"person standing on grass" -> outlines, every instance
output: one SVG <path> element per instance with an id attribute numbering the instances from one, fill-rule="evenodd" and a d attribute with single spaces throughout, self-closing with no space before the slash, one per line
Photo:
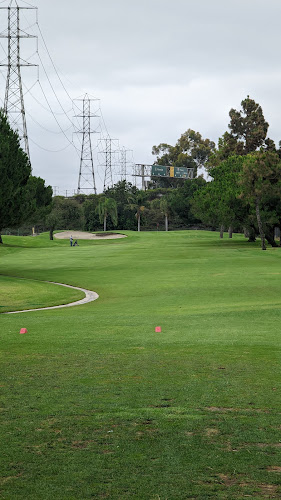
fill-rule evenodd
<path id="1" fill-rule="evenodd" d="M 70 246 L 72 246 L 73 242 L 73 238 L 71 234 L 70 239 Z"/>

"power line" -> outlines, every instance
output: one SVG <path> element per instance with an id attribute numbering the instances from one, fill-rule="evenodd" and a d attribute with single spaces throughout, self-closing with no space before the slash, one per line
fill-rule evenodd
<path id="1" fill-rule="evenodd" d="M 31 97 L 32 97 L 37 104 L 45 111 L 52 114 L 52 115 L 61 116 L 66 114 L 64 113 L 68 113 L 72 111 L 72 109 L 66 112 L 56 112 L 52 110 L 50 110 L 49 106 L 48 108 L 43 105 L 42 102 L 41 102 L 30 92 Z M 38 82 L 39 84 L 39 79 L 38 79 L 35 84 L 34 87 Z M 25 88 L 27 87 L 23 84 Z"/>
<path id="2" fill-rule="evenodd" d="M 59 131 L 57 131 L 51 130 L 47 128 L 39 122 L 28 112 L 25 113 L 31 118 L 31 120 L 35 123 L 41 128 L 47 132 L 58 135 L 59 134 L 63 133 L 62 132 L 61 130 Z M 67 132 L 71 129 L 73 128 L 72 125 L 71 126 L 64 130 L 63 132 Z"/>
<path id="3" fill-rule="evenodd" d="M 50 105 L 47 98 L 45 93 L 39 80 L 39 85 L 46 101 L 55 120 L 61 131 L 66 138 L 69 143 L 74 147 L 78 154 L 78 151 L 73 142 L 69 140 L 69 139 L 61 127 L 57 119 L 53 113 Z"/>
<path id="4" fill-rule="evenodd" d="M 54 153 L 58 153 L 63 151 L 70 147 L 70 145 L 72 145 L 73 144 L 69 144 L 63 148 L 56 150 L 50 150 L 49 148 L 45 148 L 40 145 L 36 142 L 30 137 L 30 141 L 34 144 L 39 148 L 47 152 Z"/>
<path id="5" fill-rule="evenodd" d="M 50 86 L 58 103 L 68 120 L 72 123 L 72 122 L 65 111 L 56 93 L 50 80 L 47 72 L 44 66 L 43 62 L 39 53 L 38 51 L 38 56 L 42 66 L 47 79 Z"/>
<path id="6" fill-rule="evenodd" d="M 38 21 L 37 23 L 38 29 L 40 33 L 42 39 L 46 50 L 51 62 L 57 76 L 64 90 L 71 101 L 72 101 L 72 99 L 64 85 L 59 75 L 55 65 L 53 61 L 47 46 L 41 30 Z"/>

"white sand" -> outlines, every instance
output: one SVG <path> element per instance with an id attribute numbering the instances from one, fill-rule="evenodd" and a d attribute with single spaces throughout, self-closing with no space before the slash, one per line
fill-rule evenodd
<path id="1" fill-rule="evenodd" d="M 105 232 L 105 236 L 97 236 L 96 234 L 88 232 L 78 231 L 62 231 L 64 232 L 56 233 L 55 232 L 54 237 L 58 239 L 69 239 L 72 234 L 73 240 L 77 240 L 81 239 L 88 240 L 100 240 L 113 239 L 124 238 L 127 236 L 119 233 L 113 234 L 106 234 Z"/>

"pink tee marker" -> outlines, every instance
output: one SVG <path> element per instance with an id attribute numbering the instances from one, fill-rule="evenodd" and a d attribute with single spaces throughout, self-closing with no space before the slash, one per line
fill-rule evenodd
<path id="1" fill-rule="evenodd" d="M 28 332 L 26 328 L 21 328 L 20 330 L 20 334 L 24 334 Z"/>
<path id="2" fill-rule="evenodd" d="M 161 332 L 161 328 L 162 327 L 159 326 L 155 327 L 155 332 Z"/>

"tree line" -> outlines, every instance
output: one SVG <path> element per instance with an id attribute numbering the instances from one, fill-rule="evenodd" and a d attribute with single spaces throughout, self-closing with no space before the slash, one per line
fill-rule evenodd
<path id="1" fill-rule="evenodd" d="M 39 177 L 33 176 L 29 159 L 20 146 L 20 141 L 18 133 L 11 128 L 4 112 L 0 109 L 0 217 L 0 243 L 3 243 L 1 234 L 4 228 L 9 227 L 18 227 L 28 220 L 32 225 L 40 220 L 44 220 L 50 210 L 52 199 L 52 188 L 49 186 L 45 186 L 45 181 Z"/>
<path id="2" fill-rule="evenodd" d="M 2 182 L 0 188 L 0 229 L 19 226 L 23 221 L 49 230 L 51 240 L 55 230 L 65 229 L 93 231 L 118 230 L 162 230 L 197 227 L 215 230 L 220 229 L 220 237 L 227 228 L 231 238 L 233 231 L 244 232 L 251 242 L 260 236 L 262 249 L 266 249 L 266 242 L 273 246 L 277 246 L 274 236 L 275 227 L 281 229 L 281 149 L 267 136 L 269 124 L 265 120 L 261 106 L 248 97 L 242 101 L 240 110 L 231 109 L 229 113 L 230 121 L 227 130 L 218 141 L 217 147 L 212 140 L 202 138 L 201 134 L 190 129 L 183 133 L 174 146 L 164 143 L 152 147 L 152 152 L 156 157 L 155 163 L 161 165 L 194 168 L 195 178 L 186 180 L 178 178 L 152 177 L 147 190 L 143 191 L 125 181 L 121 181 L 99 195 L 77 195 L 72 198 L 52 197 L 52 190 L 42 179 L 31 176 L 31 167 L 25 154 L 20 148 L 17 133 L 12 131 L 4 114 L 0 111 L 0 170 Z M 196 176 L 199 168 L 204 168 L 212 180 L 208 183 L 202 175 Z"/>
<path id="3" fill-rule="evenodd" d="M 50 230 L 50 238 L 53 239 L 53 232 L 58 229 L 84 230 L 92 232 L 99 231 L 122 230 L 163 230 L 193 227 L 201 227 L 200 220 L 191 212 L 191 202 L 193 193 L 207 183 L 202 177 L 192 180 L 188 180 L 179 188 L 158 188 L 142 191 L 130 183 L 124 180 L 117 183 L 103 193 L 97 195 L 93 194 L 89 195 L 80 194 L 70 198 L 57 196 L 53 198 L 52 209 L 43 223 L 44 228 Z"/>
<path id="4" fill-rule="evenodd" d="M 281 157 L 280 142 L 277 148 L 274 141 L 267 136 L 269 124 L 265 120 L 261 106 L 248 97 L 241 102 L 241 111 L 231 109 L 229 113 L 230 118 L 229 129 L 218 141 L 218 147 L 211 153 L 206 166 L 209 174 L 212 178 L 212 182 L 207 183 L 201 191 L 195 194 L 192 204 L 193 213 L 203 222 L 211 225 L 215 224 L 221 227 L 221 234 L 225 226 L 229 228 L 230 236 L 233 230 L 244 231 L 253 242 L 258 234 L 261 239 L 261 249 L 266 250 L 266 241 L 272 246 L 277 246 L 274 236 L 275 228 L 281 228 Z"/>

